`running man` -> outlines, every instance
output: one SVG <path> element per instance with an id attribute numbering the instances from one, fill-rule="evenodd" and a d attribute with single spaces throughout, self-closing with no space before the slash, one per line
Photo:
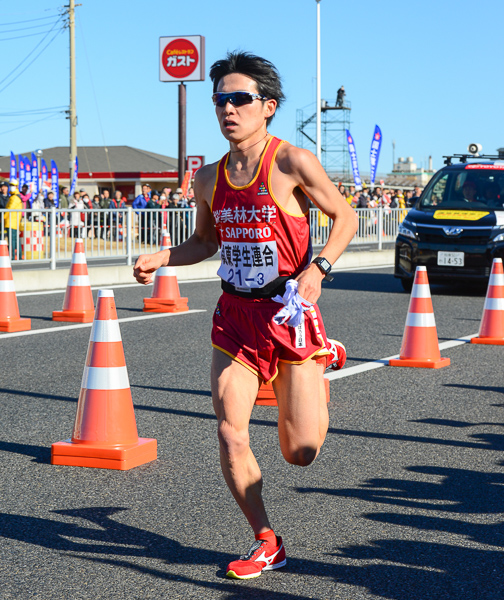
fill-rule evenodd
<path id="1" fill-rule="evenodd" d="M 218 421 L 221 466 L 226 483 L 253 530 L 256 539 L 248 553 L 228 565 L 227 576 L 239 579 L 249 579 L 287 564 L 282 539 L 273 532 L 262 498 L 262 474 L 249 445 L 249 421 L 261 381 L 272 382 L 278 403 L 278 430 L 281 452 L 288 463 L 308 466 L 318 455 L 328 430 L 328 415 L 322 370 L 316 365 L 316 356 L 330 353 L 321 317 L 316 302 L 321 293 L 321 283 L 357 231 L 357 218 L 313 154 L 272 136 L 266 129 L 284 98 L 278 72 L 270 61 L 245 52 L 233 52 L 211 66 L 210 73 L 214 93 L 212 97 L 221 131 L 230 144 L 230 150 L 219 162 L 202 167 L 196 174 L 194 187 L 197 211 L 195 232 L 187 241 L 176 247 L 153 254 L 139 256 L 133 273 L 138 282 L 148 285 L 158 267 L 194 264 L 214 255 L 220 246 L 221 264 L 218 273 L 222 280 L 222 292 L 213 317 L 211 382 L 213 405 Z M 274 323 L 273 318 L 283 306 L 271 298 L 284 295 L 288 279 L 296 281 L 304 312 L 297 327 Z M 309 219 L 309 200 L 334 221 L 328 240 L 319 256 L 312 261 Z"/>

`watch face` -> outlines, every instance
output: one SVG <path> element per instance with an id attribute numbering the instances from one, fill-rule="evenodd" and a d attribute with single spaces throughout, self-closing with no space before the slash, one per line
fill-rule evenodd
<path id="1" fill-rule="evenodd" d="M 331 263 L 326 259 L 322 257 L 318 257 L 312 262 L 315 262 L 326 274 L 329 273 L 332 267 Z"/>
<path id="2" fill-rule="evenodd" d="M 329 261 L 327 259 L 323 258 L 322 258 L 320 262 L 320 263 L 324 270 L 328 271 L 327 272 L 331 270 L 331 265 Z"/>

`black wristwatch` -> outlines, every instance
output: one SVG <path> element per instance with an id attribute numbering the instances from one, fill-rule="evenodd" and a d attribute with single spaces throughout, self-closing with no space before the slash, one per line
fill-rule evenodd
<path id="1" fill-rule="evenodd" d="M 332 267 L 331 263 L 327 259 L 323 257 L 319 256 L 312 261 L 312 264 L 316 264 L 319 269 L 325 276 L 325 280 L 330 281 L 334 280 L 330 274 Z"/>

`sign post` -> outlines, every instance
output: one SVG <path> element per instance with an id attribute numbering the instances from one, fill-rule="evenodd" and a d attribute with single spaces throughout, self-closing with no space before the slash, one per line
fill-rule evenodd
<path id="1" fill-rule="evenodd" d="M 205 67 L 204 62 L 205 37 L 194 35 L 191 36 L 160 37 L 160 81 L 165 82 L 179 81 L 179 92 L 178 96 L 179 112 L 178 175 L 178 186 L 181 187 L 186 163 L 186 89 L 184 81 L 204 81 L 205 77 L 204 71 Z"/>

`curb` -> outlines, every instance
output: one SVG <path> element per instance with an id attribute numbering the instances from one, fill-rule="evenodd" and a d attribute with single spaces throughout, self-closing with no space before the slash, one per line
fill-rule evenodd
<path id="1" fill-rule="evenodd" d="M 13 271 L 13 277 L 16 292 L 27 292 L 49 290 L 65 290 L 67 285 L 69 269 L 58 269 L 54 271 L 41 269 L 39 270 L 31 270 Z M 384 250 L 380 251 L 347 251 L 339 258 L 332 270 L 339 271 L 350 268 L 388 266 L 393 265 L 394 257 L 394 250 Z M 120 265 L 101 267 L 92 267 L 88 266 L 91 287 L 107 286 L 125 284 L 135 284 L 132 274 L 133 266 Z M 176 267 L 178 282 L 182 281 L 217 278 L 217 271 L 220 264 L 219 260 L 210 259 L 195 265 Z"/>

